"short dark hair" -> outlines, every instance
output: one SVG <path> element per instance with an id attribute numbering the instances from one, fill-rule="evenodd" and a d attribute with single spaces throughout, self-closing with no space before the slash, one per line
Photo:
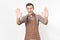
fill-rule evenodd
<path id="1" fill-rule="evenodd" d="M 35 6 L 31 3 L 27 3 L 26 6 L 26 7 L 32 5 L 33 7 Z"/>

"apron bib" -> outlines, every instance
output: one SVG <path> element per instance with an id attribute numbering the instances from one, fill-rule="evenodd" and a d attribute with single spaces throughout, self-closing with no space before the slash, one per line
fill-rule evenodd
<path id="1" fill-rule="evenodd" d="M 38 25 L 36 21 L 36 17 L 35 13 L 33 17 L 35 18 L 33 20 L 29 20 L 27 15 L 27 20 L 25 24 L 26 28 L 25 40 L 40 40 L 40 37 L 38 29 Z"/>

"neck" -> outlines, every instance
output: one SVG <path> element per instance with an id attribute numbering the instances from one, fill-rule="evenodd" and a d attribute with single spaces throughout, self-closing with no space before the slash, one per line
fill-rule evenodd
<path id="1" fill-rule="evenodd" d="M 27 14 L 31 17 L 34 15 L 31 14 Z"/>
<path id="2" fill-rule="evenodd" d="M 33 15 L 30 15 L 31 18 Z"/>
<path id="3" fill-rule="evenodd" d="M 33 16 L 33 12 L 31 13 L 27 14 L 32 17 Z"/>

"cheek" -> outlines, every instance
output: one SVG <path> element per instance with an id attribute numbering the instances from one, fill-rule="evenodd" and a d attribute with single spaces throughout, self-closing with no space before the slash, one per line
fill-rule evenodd
<path id="1" fill-rule="evenodd" d="M 32 12 L 34 9 L 31 9 Z"/>

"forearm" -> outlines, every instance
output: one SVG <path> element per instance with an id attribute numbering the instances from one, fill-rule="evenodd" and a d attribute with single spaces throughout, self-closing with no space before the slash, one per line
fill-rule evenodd
<path id="1" fill-rule="evenodd" d="M 45 17 L 44 20 L 44 24 L 47 25 L 48 23 L 48 17 Z"/>
<path id="2" fill-rule="evenodd" d="M 20 18 L 17 18 L 16 22 L 19 26 L 21 23 L 21 22 Z"/>

